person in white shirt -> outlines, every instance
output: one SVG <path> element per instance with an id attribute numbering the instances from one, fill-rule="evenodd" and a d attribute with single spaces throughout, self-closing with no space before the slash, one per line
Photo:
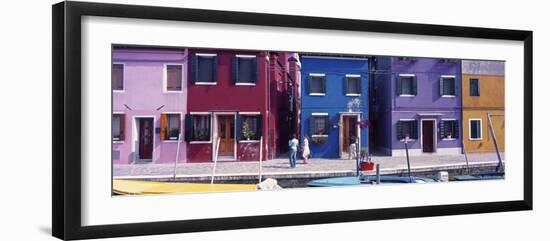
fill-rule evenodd
<path id="1" fill-rule="evenodd" d="M 303 141 L 302 152 L 302 156 L 304 160 L 304 164 L 307 164 L 308 162 L 309 154 L 310 156 L 309 141 L 307 135 L 304 135 Z"/>
<path id="2" fill-rule="evenodd" d="M 291 139 L 288 144 L 289 146 L 289 156 L 290 168 L 295 168 L 296 166 L 296 159 L 298 148 L 299 142 L 297 138 L 296 139 L 296 134 L 293 134 Z"/>

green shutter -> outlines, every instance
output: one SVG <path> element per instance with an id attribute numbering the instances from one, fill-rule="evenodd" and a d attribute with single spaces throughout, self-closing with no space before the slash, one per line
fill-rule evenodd
<path id="1" fill-rule="evenodd" d="M 454 120 L 456 121 L 453 121 L 453 137 L 458 139 L 459 137 L 459 129 L 458 120 Z"/>
<path id="2" fill-rule="evenodd" d="M 348 78 L 344 76 L 343 83 L 344 81 L 344 95 L 348 94 L 349 93 L 348 90 Z"/>
<path id="3" fill-rule="evenodd" d="M 189 114 L 186 114 L 185 117 L 185 141 L 189 142 L 192 140 L 193 126 L 193 116 Z"/>
<path id="4" fill-rule="evenodd" d="M 257 126 L 256 135 L 256 139 L 259 140 L 263 133 L 262 124 L 262 115 L 259 115 L 257 119 Z"/>
<path id="5" fill-rule="evenodd" d="M 238 114 L 237 116 L 236 125 L 236 140 L 241 140 L 242 138 L 242 115 Z"/>
<path id="6" fill-rule="evenodd" d="M 445 138 L 445 121 L 441 120 L 439 123 L 439 136 L 441 139 Z"/>
<path id="7" fill-rule="evenodd" d="M 232 59 L 232 69 L 231 73 L 232 75 L 232 79 L 233 83 L 237 83 L 238 81 L 238 57 L 236 56 L 235 55 Z"/>
<path id="8" fill-rule="evenodd" d="M 418 120 L 417 122 L 416 120 L 412 122 L 412 126 L 413 125 L 411 129 L 411 138 L 414 139 L 418 139 Z"/>
<path id="9" fill-rule="evenodd" d="M 213 62 L 212 60 L 213 64 L 212 68 L 213 74 L 212 72 L 213 78 L 213 82 L 217 82 L 218 76 L 218 58 L 217 56 L 213 56 Z"/>
<path id="10" fill-rule="evenodd" d="M 322 79 L 322 87 L 323 93 L 327 94 L 325 93 L 327 93 L 326 84 L 326 76 L 323 76 Z"/>
<path id="11" fill-rule="evenodd" d="M 458 96 L 459 87 L 459 83 L 457 82 L 459 82 L 457 78 L 455 76 L 454 81 L 454 95 L 457 96 Z"/>
<path id="12" fill-rule="evenodd" d="M 413 95 L 415 95 L 416 97 L 417 93 L 417 80 L 416 76 L 413 76 L 412 78 L 412 82 L 411 87 L 412 85 L 412 91 Z"/>
<path id="13" fill-rule="evenodd" d="M 325 124 L 324 122 L 325 126 L 325 132 L 327 133 L 323 133 L 327 135 L 329 134 L 329 127 L 330 129 L 329 121 L 330 123 L 329 118 L 329 116 L 325 116 Z"/>
<path id="14" fill-rule="evenodd" d="M 309 121 L 309 130 L 310 136 L 313 136 L 315 134 L 314 131 L 314 126 L 315 118 L 314 116 L 310 116 Z"/>
<path id="15" fill-rule="evenodd" d="M 308 87 L 307 85 L 308 89 L 308 94 L 311 94 L 312 90 L 311 88 L 312 84 L 312 76 L 310 76 L 312 75 L 308 76 Z"/>
<path id="16" fill-rule="evenodd" d="M 399 75 L 397 75 L 396 78 L 396 95 L 398 96 L 402 94 L 402 81 Z"/>
<path id="17" fill-rule="evenodd" d="M 253 58 L 252 61 L 252 68 L 254 72 L 253 78 L 254 78 L 252 82 L 256 83 L 258 79 L 258 63 L 257 58 Z"/>
<path id="18" fill-rule="evenodd" d="M 440 96 L 443 96 L 444 94 L 444 78 L 442 77 L 440 77 L 439 82 L 439 92 Z"/>
<path id="19" fill-rule="evenodd" d="M 404 138 L 403 127 L 403 123 L 402 121 L 398 121 L 396 124 L 396 129 L 397 139 L 400 140 Z"/>

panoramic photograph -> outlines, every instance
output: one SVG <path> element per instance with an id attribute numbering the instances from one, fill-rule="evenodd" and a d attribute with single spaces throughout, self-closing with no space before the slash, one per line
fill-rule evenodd
<path id="1" fill-rule="evenodd" d="M 386 185 L 402 185 L 467 181 L 496 181 L 505 179 L 505 61 L 446 58 L 423 56 L 387 56 L 356 54 L 320 53 L 186 47 L 144 46 L 113 44 L 112 49 L 112 141 L 112 195 L 132 195 L 192 193 Z"/>

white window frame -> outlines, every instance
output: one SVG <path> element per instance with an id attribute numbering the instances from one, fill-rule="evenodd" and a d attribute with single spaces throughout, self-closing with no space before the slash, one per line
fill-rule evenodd
<path id="1" fill-rule="evenodd" d="M 308 77 L 309 76 L 318 77 L 325 77 L 326 79 L 326 74 L 324 73 L 309 73 Z M 310 96 L 326 96 L 326 93 L 322 93 L 312 92 L 314 93 L 309 93 Z M 308 88 L 312 88 L 310 87 L 308 86 Z M 326 82 L 325 83 L 326 85 Z"/>
<path id="2" fill-rule="evenodd" d="M 112 91 L 118 93 L 124 93 L 125 91 L 126 84 L 125 81 L 126 73 L 125 75 L 126 69 L 126 64 L 122 62 L 113 62 L 112 65 L 119 64 L 123 66 L 122 75 L 123 75 L 122 80 L 122 88 L 123 86 L 122 90 L 117 90 L 113 89 Z M 112 72 L 112 68 L 111 66 L 111 70 Z"/>
<path id="3" fill-rule="evenodd" d="M 443 118 L 439 121 L 457 121 L 458 124 L 458 119 L 448 118 Z M 440 139 L 443 141 L 453 141 L 457 139 L 458 138 L 450 138 L 445 137 L 445 138 Z M 457 124 L 457 128 L 458 127 L 461 126 Z M 460 134 L 460 131 L 459 132 Z"/>
<path id="4" fill-rule="evenodd" d="M 483 140 L 483 120 L 480 118 L 472 118 L 468 120 L 469 129 L 469 133 L 468 134 L 469 140 L 474 141 L 478 141 Z M 478 138 L 472 138 L 471 135 L 471 121 L 478 121 L 480 122 L 479 127 L 480 125 L 480 137 Z"/>
<path id="5" fill-rule="evenodd" d="M 126 142 L 123 140 L 116 140 L 112 139 L 112 142 L 115 144 L 121 144 Z M 116 115 L 114 114 L 119 115 L 124 115 L 126 119 L 126 113 L 124 112 L 114 112 L 111 114 Z M 126 134 L 125 132 L 125 136 L 126 138 Z M 124 129 L 123 131 L 125 131 Z"/>
<path id="6" fill-rule="evenodd" d="M 454 78 L 454 81 L 458 81 L 456 75 L 441 75 L 440 78 Z M 455 95 L 443 95 L 440 97 L 445 98 L 454 98 L 456 97 L 458 93 L 453 94 Z M 454 85 L 458 84 L 457 83 L 453 83 L 453 88 L 454 90 Z"/>
<path id="7" fill-rule="evenodd" d="M 165 63 L 163 66 L 163 93 L 183 93 L 184 85 L 184 70 L 185 72 L 184 64 L 180 63 Z M 172 66 L 181 66 L 182 70 L 181 75 L 181 90 L 169 90 L 167 89 L 167 85 L 168 77 L 167 68 L 169 65 Z"/>
<path id="8" fill-rule="evenodd" d="M 348 81 L 347 77 L 354 78 L 360 78 L 359 81 L 361 82 L 361 77 L 363 77 L 359 74 L 346 74 L 345 77 L 346 77 L 345 81 Z M 346 96 L 352 96 L 354 97 L 361 96 L 361 94 L 362 90 L 360 89 L 359 88 L 360 93 L 356 94 L 357 93 L 347 93 L 347 90 L 345 90 L 346 92 Z M 360 87 L 361 85 L 361 84 L 360 82 Z"/>
<path id="9" fill-rule="evenodd" d="M 210 116 L 210 137 L 208 141 L 189 141 L 189 144 L 210 144 L 214 142 L 212 142 L 213 136 L 213 116 L 211 112 L 189 112 L 190 115 L 195 115 Z"/>
<path id="10" fill-rule="evenodd" d="M 259 112 L 238 112 L 237 115 L 246 116 L 260 116 L 261 119 L 261 113 Z M 238 143 L 258 143 L 261 141 L 259 140 L 238 140 Z M 243 131 L 241 130 L 236 130 L 239 131 Z M 262 129 L 261 131 L 263 131 Z"/>
<path id="11" fill-rule="evenodd" d="M 217 57 L 217 54 L 215 53 L 195 53 L 195 56 L 208 57 Z M 217 85 L 217 81 L 207 82 L 199 82 L 195 81 L 194 84 L 195 85 Z M 218 63 L 213 63 L 216 64 Z M 217 66 L 216 67 L 217 69 Z M 194 76 L 193 77 L 194 79 Z"/>
<path id="12" fill-rule="evenodd" d="M 397 76 L 402 77 L 416 77 L 416 74 L 400 74 Z M 400 94 L 399 97 L 415 97 L 418 95 L 408 94 Z M 398 80 L 401 81 L 401 79 Z M 410 139 L 408 140 L 413 140 L 411 139 Z M 418 89 L 417 92 L 418 94 Z"/>
<path id="13" fill-rule="evenodd" d="M 183 120 L 183 112 L 163 112 L 160 114 L 179 114 L 180 116 L 180 137 L 185 137 L 181 134 L 183 134 L 184 125 Z M 177 142 L 180 140 L 161 140 L 161 142 Z M 168 123 L 167 124 L 168 126 Z"/>
<path id="14" fill-rule="evenodd" d="M 238 80 L 236 80 L 235 83 L 236 86 L 256 86 L 256 83 L 250 83 L 238 82 Z M 235 57 L 238 58 L 247 58 L 251 59 L 253 58 L 257 58 L 257 56 L 255 55 L 250 55 L 236 54 Z M 258 81 L 257 79 L 256 81 Z"/>
<path id="15" fill-rule="evenodd" d="M 398 121 L 403 122 L 410 122 L 419 121 L 419 120 L 412 118 L 406 118 L 402 119 L 398 119 Z M 410 138 L 407 140 L 411 141 L 415 141 L 418 139 Z M 398 140 L 401 142 L 405 142 L 405 138 Z M 420 129 L 419 131 L 417 127 L 417 131 L 419 132 L 420 131 Z M 418 134 L 417 132 L 417 136 L 419 136 L 419 133 Z"/>
<path id="16" fill-rule="evenodd" d="M 315 112 L 311 113 L 312 118 L 314 116 L 329 116 L 329 113 L 323 112 Z M 328 134 L 323 134 L 325 135 L 311 135 L 311 137 L 328 137 Z M 329 128 L 330 130 L 330 122 L 329 124 Z M 330 131 L 328 130 L 327 130 L 328 133 Z"/>

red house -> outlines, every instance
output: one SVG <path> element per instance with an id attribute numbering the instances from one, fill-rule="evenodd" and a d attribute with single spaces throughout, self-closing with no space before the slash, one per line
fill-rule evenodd
<path id="1" fill-rule="evenodd" d="M 294 80 L 288 69 L 296 69 L 296 61 L 290 61 L 289 68 L 288 53 L 271 53 L 263 51 L 201 49 L 189 49 L 187 57 L 188 71 L 188 84 L 187 113 L 185 119 L 185 139 L 187 143 L 187 162 L 205 162 L 214 160 L 216 145 L 219 161 L 249 161 L 266 160 L 280 154 L 281 138 L 288 141 L 288 134 L 296 130 L 291 130 L 288 123 L 294 120 L 289 111 L 290 103 L 286 85 L 294 85 Z M 289 133 L 284 135 L 281 131 Z"/>

